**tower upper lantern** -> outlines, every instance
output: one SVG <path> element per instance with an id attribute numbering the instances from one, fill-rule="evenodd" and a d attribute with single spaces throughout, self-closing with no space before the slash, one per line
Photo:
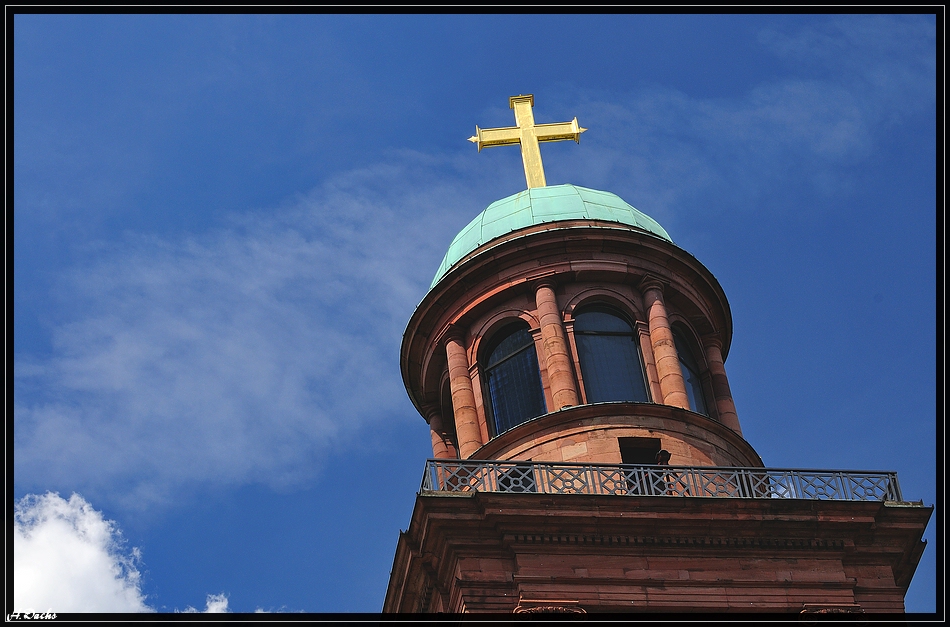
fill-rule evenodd
<path id="1" fill-rule="evenodd" d="M 408 394 L 431 426 L 434 456 L 444 457 L 640 463 L 668 453 L 672 464 L 761 466 L 761 459 L 743 438 L 723 365 L 731 339 L 732 323 L 727 299 L 715 277 L 690 254 L 676 246 L 662 225 L 611 193 L 568 184 L 546 187 L 538 142 L 578 138 L 583 129 L 576 122 L 535 125 L 532 113 L 533 95 L 511 97 L 517 127 L 478 130 L 472 139 L 479 147 L 521 144 L 528 189 L 491 204 L 457 235 L 449 247 L 429 291 L 412 316 L 403 339 L 401 365 Z"/>

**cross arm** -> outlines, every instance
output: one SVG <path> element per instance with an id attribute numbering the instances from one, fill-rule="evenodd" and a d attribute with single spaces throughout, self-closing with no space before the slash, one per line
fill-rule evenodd
<path id="1" fill-rule="evenodd" d="M 588 129 L 579 126 L 576 116 L 571 122 L 554 123 L 546 124 L 539 124 L 534 127 L 536 136 L 539 142 L 544 142 L 566 140 L 571 139 L 578 143 L 580 134 Z"/>
<path id="2" fill-rule="evenodd" d="M 517 127 L 508 127 L 489 129 L 481 129 L 476 125 L 476 135 L 469 138 L 469 141 L 476 143 L 479 152 L 484 147 L 489 147 L 519 144 L 521 140 L 521 129 Z"/>

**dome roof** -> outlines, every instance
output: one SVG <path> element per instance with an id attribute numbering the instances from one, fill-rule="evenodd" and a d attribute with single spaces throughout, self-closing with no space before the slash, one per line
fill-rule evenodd
<path id="1" fill-rule="evenodd" d="M 532 188 L 494 202 L 466 226 L 452 241 L 430 287 L 434 287 L 453 266 L 481 246 L 505 235 L 524 228 L 545 223 L 572 220 L 594 220 L 617 223 L 638 229 L 671 242 L 670 236 L 656 221 L 633 207 L 614 194 L 572 185 L 561 185 Z"/>

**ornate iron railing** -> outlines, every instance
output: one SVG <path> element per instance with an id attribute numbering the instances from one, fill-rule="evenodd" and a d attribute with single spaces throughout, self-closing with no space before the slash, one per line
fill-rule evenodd
<path id="1" fill-rule="evenodd" d="M 612 495 L 741 498 L 766 498 L 863 501 L 902 501 L 896 472 L 844 471 L 733 467 L 697 467 L 536 462 L 511 462 L 488 460 L 431 460 L 427 462 L 421 490 L 425 492 L 518 492 L 523 493 Z"/>

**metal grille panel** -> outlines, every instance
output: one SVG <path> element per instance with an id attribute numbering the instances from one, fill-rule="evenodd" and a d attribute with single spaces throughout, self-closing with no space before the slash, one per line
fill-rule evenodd
<path id="1" fill-rule="evenodd" d="M 577 494 L 727 498 L 761 498 L 870 501 L 902 501 L 896 472 L 812 470 L 716 467 L 685 467 L 642 465 L 621 465 L 531 462 L 511 462 L 487 460 L 428 460 L 421 490 L 433 492 L 534 492 L 552 494 Z"/>

